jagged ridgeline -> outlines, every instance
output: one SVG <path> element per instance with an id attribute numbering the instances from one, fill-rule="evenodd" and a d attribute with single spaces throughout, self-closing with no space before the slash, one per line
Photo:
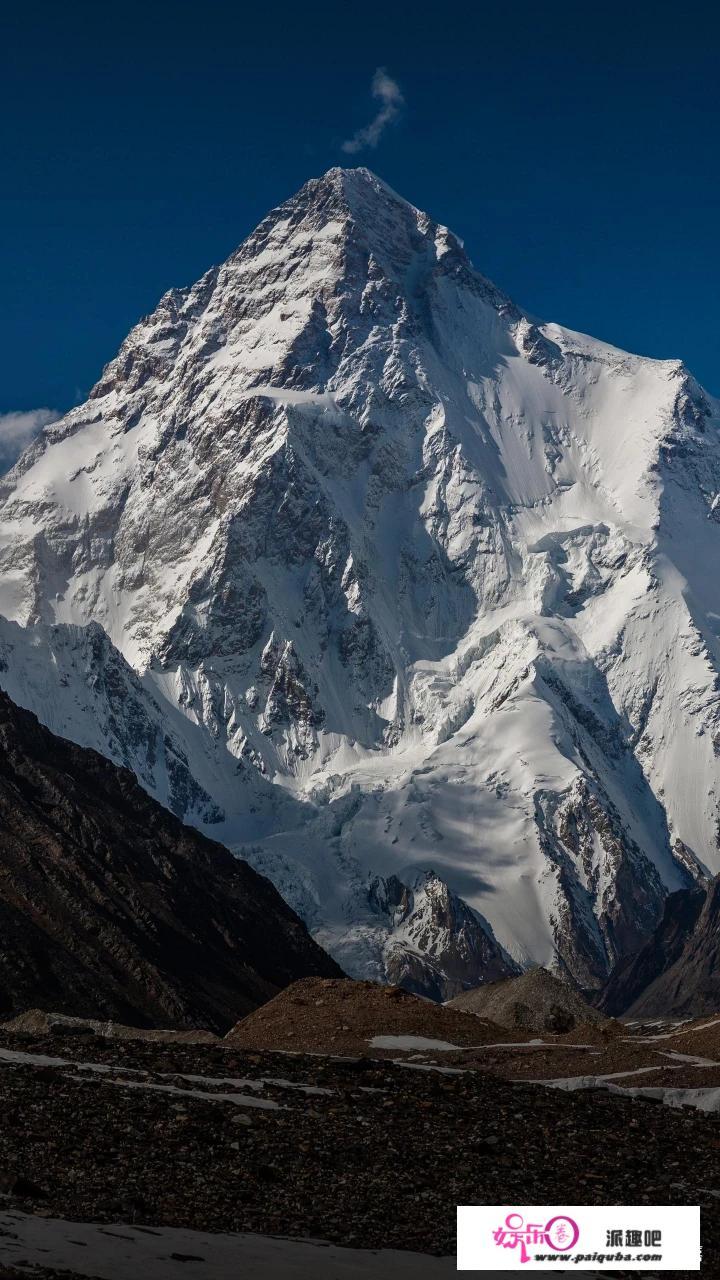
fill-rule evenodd
<path id="1" fill-rule="evenodd" d="M 396 195 L 368 171 L 335 169 L 272 212 L 230 258 L 189 289 L 174 290 L 132 331 L 85 403 L 48 428 L 5 479 L 0 514 L 0 638 L 3 687 L 55 730 L 132 768 L 149 793 L 265 871 L 350 974 L 404 979 L 415 989 L 444 996 L 532 961 L 558 965 L 587 989 L 600 987 L 618 959 L 636 949 L 660 922 L 665 896 L 718 869 L 718 671 L 720 455 L 718 407 L 679 362 L 642 359 L 527 315 L 474 270 L 458 238 Z"/>

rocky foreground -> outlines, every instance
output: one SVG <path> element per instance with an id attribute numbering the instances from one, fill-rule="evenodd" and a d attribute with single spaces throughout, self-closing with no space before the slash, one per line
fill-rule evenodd
<path id="1" fill-rule="evenodd" d="M 261 1051 L 224 1042 L 196 1044 L 111 1039 L 56 1027 L 56 1031 L 21 1035 L 0 1031 L 0 1263 L 9 1269 L 22 1260 L 21 1215 L 159 1229 L 181 1228 L 214 1233 L 241 1232 L 319 1239 L 358 1249 L 386 1248 L 449 1257 L 455 1251 L 455 1208 L 461 1203 L 700 1203 L 703 1207 L 703 1248 L 708 1272 L 720 1261 L 720 1117 L 693 1109 L 672 1109 L 640 1097 L 615 1096 L 604 1090 L 566 1092 L 506 1079 L 482 1069 L 442 1065 L 457 1055 L 407 1040 L 375 1049 L 366 1041 L 364 1056 Z"/>

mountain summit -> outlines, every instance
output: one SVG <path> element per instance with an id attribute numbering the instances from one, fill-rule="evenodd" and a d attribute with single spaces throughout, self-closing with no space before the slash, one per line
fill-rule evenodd
<path id="1" fill-rule="evenodd" d="M 439 973 L 468 986 L 531 961 L 566 970 L 585 987 L 600 987 L 613 965 L 653 932 L 668 894 L 720 870 L 718 849 L 720 409 L 679 362 L 643 359 L 525 314 L 473 268 L 459 240 L 365 170 L 333 169 L 272 212 L 229 259 L 188 289 L 170 291 L 128 337 L 85 403 L 48 428 L 4 480 L 0 518 L 0 638 L 3 687 L 53 729 L 130 767 L 153 795 L 264 870 L 350 974 L 377 977 L 407 972 L 437 993 Z"/>

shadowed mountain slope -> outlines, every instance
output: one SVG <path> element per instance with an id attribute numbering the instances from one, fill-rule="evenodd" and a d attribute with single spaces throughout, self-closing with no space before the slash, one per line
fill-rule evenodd
<path id="1" fill-rule="evenodd" d="M 677 893 L 668 897 L 663 918 L 651 937 L 636 955 L 628 957 L 611 976 L 600 1001 L 601 1007 L 611 1014 L 626 1014 L 633 1017 L 696 1017 L 720 1011 L 720 877 L 715 877 L 704 893 L 702 888 Z"/>
<path id="2" fill-rule="evenodd" d="M 10 1013 L 38 1004 L 64 1013 L 178 1027 L 202 1025 L 222 1030 L 290 982 L 308 974 L 336 975 L 340 972 L 269 882 L 223 848 L 182 823 L 144 792 L 133 775 L 96 754 L 56 737 L 0 693 L 0 1013 Z"/>

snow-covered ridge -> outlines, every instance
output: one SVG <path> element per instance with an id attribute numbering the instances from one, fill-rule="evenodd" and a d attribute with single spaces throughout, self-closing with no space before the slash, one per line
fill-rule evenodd
<path id="1" fill-rule="evenodd" d="M 412 888 L 428 871 L 469 905 L 493 955 L 560 964 L 590 987 L 657 922 L 665 892 L 717 869 L 720 591 L 717 576 L 720 498 L 719 408 L 678 361 L 649 361 L 527 316 L 473 268 L 458 239 L 364 170 L 332 170 L 272 212 L 230 258 L 189 289 L 173 291 L 132 331 L 86 403 L 47 429 L 4 480 L 0 516 L 0 602 L 5 688 L 55 729 L 127 763 L 158 797 L 242 852 L 269 874 L 329 946 L 358 974 L 387 972 L 387 955 L 416 955 L 437 975 L 437 932 L 378 916 L 371 894 L 378 877 Z"/>

